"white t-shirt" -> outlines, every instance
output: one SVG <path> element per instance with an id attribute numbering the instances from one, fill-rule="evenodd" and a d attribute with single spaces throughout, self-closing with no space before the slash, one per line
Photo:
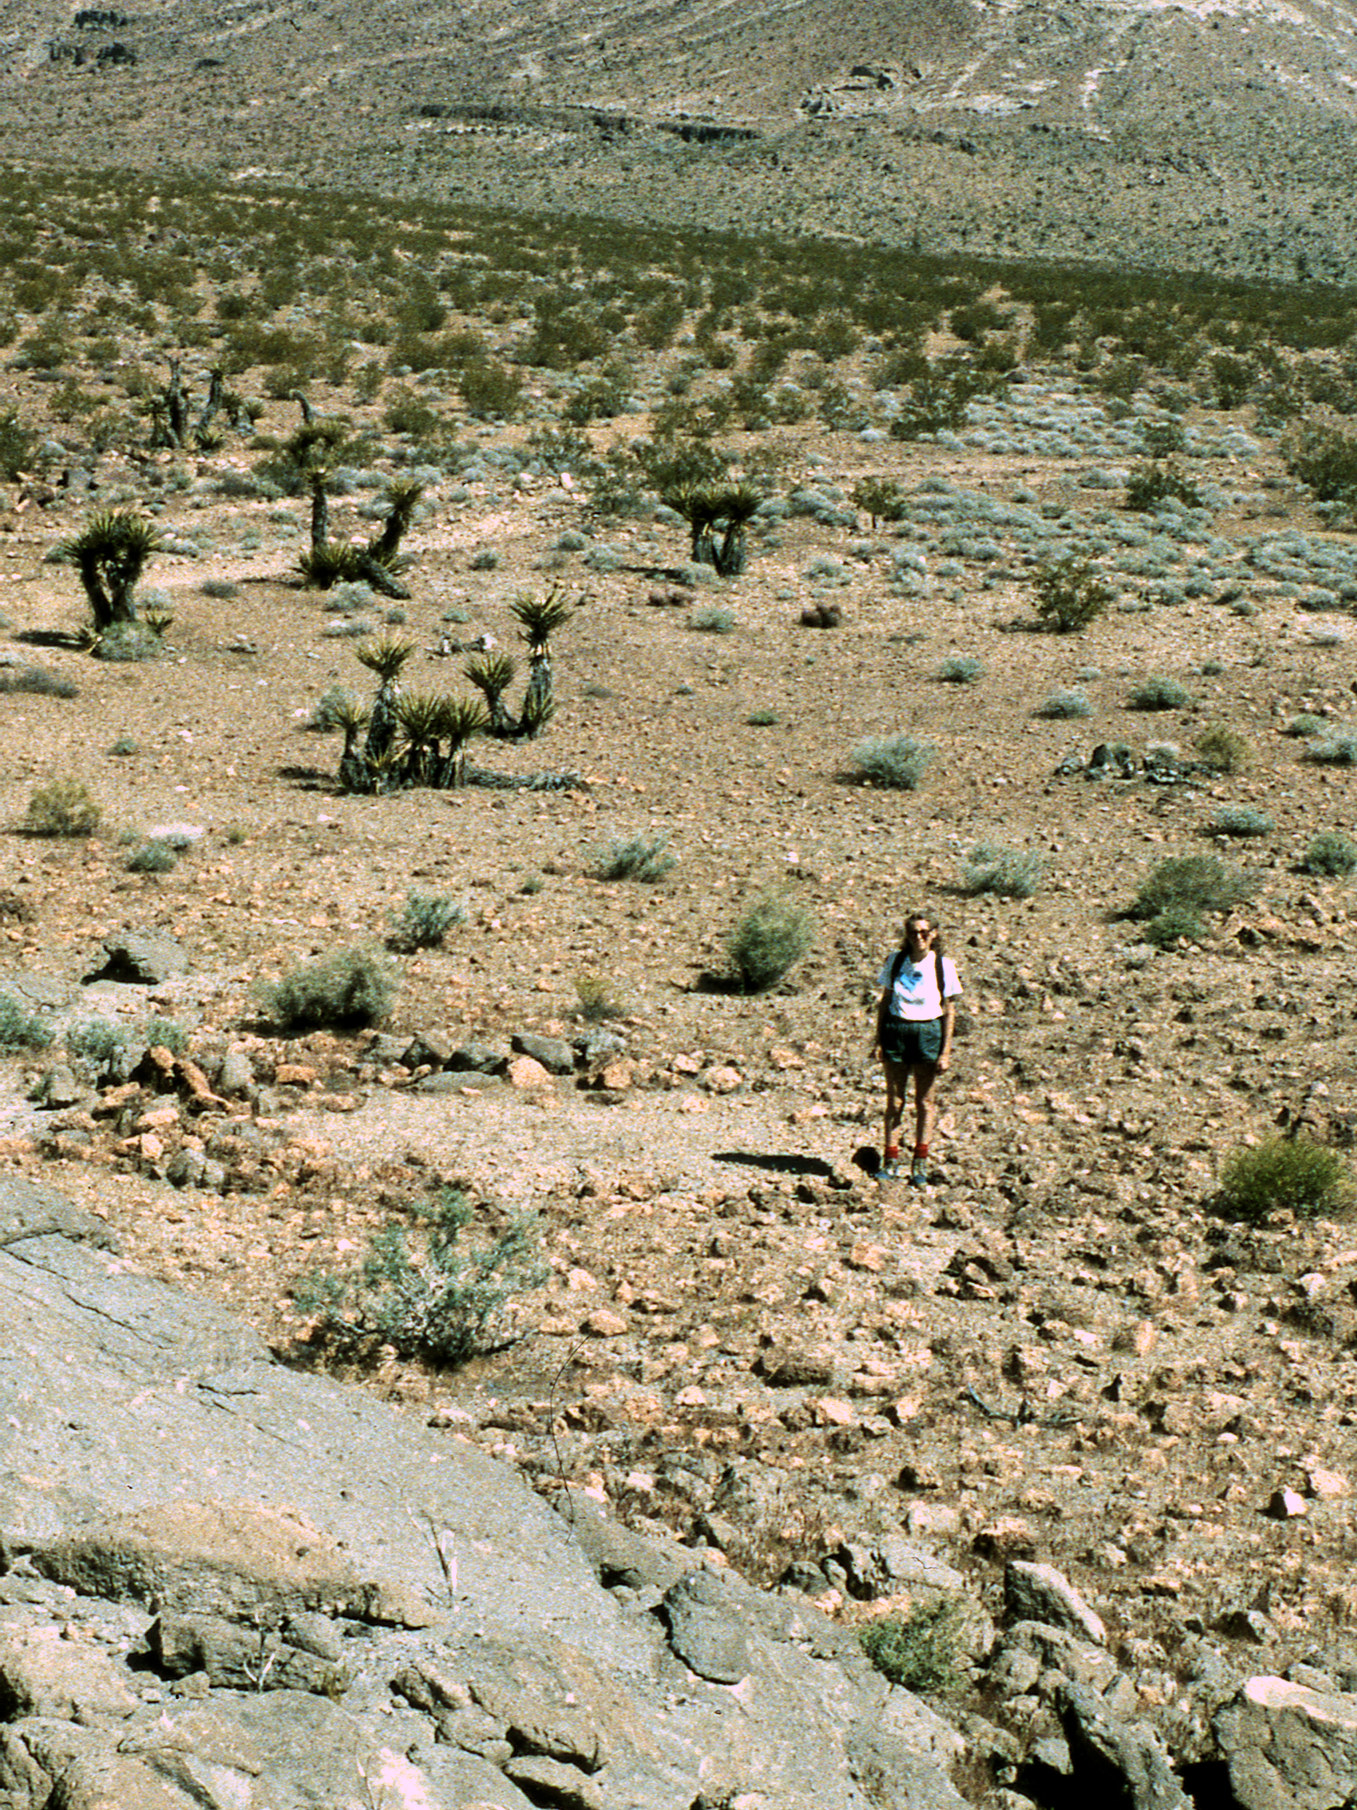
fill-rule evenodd
<path id="1" fill-rule="evenodd" d="M 943 1000 L 959 996 L 962 990 L 955 966 L 950 958 L 944 955 L 941 959 L 944 985 L 943 998 L 938 995 L 937 961 L 931 949 L 924 954 L 921 964 L 916 966 L 907 953 L 894 952 L 887 959 L 878 978 L 878 986 L 884 989 L 890 986 L 892 970 L 899 959 L 899 967 L 889 1008 L 893 1015 L 906 1021 L 921 1022 L 939 1018 L 943 1011 Z"/>

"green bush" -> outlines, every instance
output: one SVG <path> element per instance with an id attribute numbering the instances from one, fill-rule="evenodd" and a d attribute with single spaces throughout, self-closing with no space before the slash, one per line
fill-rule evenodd
<path id="1" fill-rule="evenodd" d="M 1277 1136 L 1257 1146 L 1236 1151 L 1224 1164 L 1217 1204 L 1223 1216 L 1252 1224 L 1276 1210 L 1286 1210 L 1301 1216 L 1336 1215 L 1352 1205 L 1354 1178 L 1340 1154 L 1322 1146 Z"/>
<path id="2" fill-rule="evenodd" d="M 574 983 L 579 1004 L 579 1015 L 586 1022 L 599 1023 L 621 1016 L 623 1009 L 616 1000 L 607 977 L 596 972 L 590 971 L 576 975 Z"/>
<path id="3" fill-rule="evenodd" d="M 969 684 L 979 679 L 983 672 L 983 664 L 977 657 L 953 656 L 943 661 L 935 675 L 940 682 L 959 684 Z"/>
<path id="4" fill-rule="evenodd" d="M 1239 838 L 1246 838 L 1270 834 L 1275 827 L 1273 819 L 1265 813 L 1253 807 L 1245 806 L 1224 806 L 1210 818 L 1205 826 L 1207 833 Z"/>
<path id="5" fill-rule="evenodd" d="M 118 620 L 112 623 L 100 634 L 93 647 L 94 658 L 110 663 L 138 663 L 157 659 L 163 650 L 161 638 L 147 622 Z"/>
<path id="6" fill-rule="evenodd" d="M 897 521 L 905 514 L 906 502 L 904 493 L 894 479 L 875 476 L 860 479 L 850 494 L 850 500 L 856 508 L 869 516 L 874 530 L 880 520 Z"/>
<path id="7" fill-rule="evenodd" d="M 0 695 L 18 693 L 69 698 L 78 696 L 78 689 L 73 682 L 41 666 L 21 666 L 0 668 Z"/>
<path id="8" fill-rule="evenodd" d="M 1127 709 L 1148 712 L 1187 708 L 1194 702 L 1191 693 L 1178 681 L 1163 675 L 1150 675 L 1134 687 L 1127 701 Z"/>
<path id="9" fill-rule="evenodd" d="M 871 737 L 860 742 L 852 751 L 849 777 L 857 782 L 884 789 L 916 790 L 934 756 L 934 748 L 907 734 L 893 737 Z"/>
<path id="10" fill-rule="evenodd" d="M 1223 774 L 1234 773 L 1249 763 L 1253 754 L 1252 745 L 1246 737 L 1222 723 L 1215 722 L 1208 725 L 1195 740 L 1194 749 L 1201 760 L 1214 771 Z"/>
<path id="11" fill-rule="evenodd" d="M 26 834 L 45 837 L 79 838 L 93 835 L 99 827 L 102 811 L 83 782 L 69 779 L 55 779 L 35 789 L 30 796 L 22 828 Z"/>
<path id="12" fill-rule="evenodd" d="M 1074 689 L 1064 689 L 1050 693 L 1037 708 L 1034 714 L 1038 717 L 1057 720 L 1087 718 L 1092 714 L 1092 705 L 1082 692 Z"/>
<path id="13" fill-rule="evenodd" d="M 1035 893 L 1042 877 L 1044 865 L 1040 857 L 1034 852 L 1008 849 L 982 842 L 974 848 L 962 870 L 961 882 L 967 892 L 973 895 L 988 894 L 1001 897 L 1028 898 Z"/>
<path id="14" fill-rule="evenodd" d="M 1176 464 L 1155 461 L 1133 470 L 1127 484 L 1126 505 L 1129 510 L 1140 512 L 1152 511 L 1163 501 L 1170 498 L 1180 501 L 1192 508 L 1201 507 L 1202 497 L 1196 486 Z"/>
<path id="15" fill-rule="evenodd" d="M 1339 767 L 1357 766 L 1357 735 L 1340 733 L 1325 736 L 1315 742 L 1306 750 L 1304 758 L 1315 764 Z"/>
<path id="16" fill-rule="evenodd" d="M 595 852 L 588 870 L 593 878 L 603 881 L 629 879 L 651 883 L 663 880 L 676 864 L 676 858 L 668 848 L 666 838 L 660 835 L 650 836 L 640 834 L 633 837 L 615 840 Z"/>
<path id="17" fill-rule="evenodd" d="M 449 1367 L 506 1347 L 517 1337 L 509 1323 L 508 1307 L 515 1292 L 536 1287 L 545 1279 L 536 1224 L 529 1217 L 514 1219 L 500 1235 L 469 1246 L 462 1238 L 475 1219 L 471 1204 L 459 1190 L 443 1189 L 433 1200 L 413 1206 L 416 1223 L 414 1244 L 403 1226 L 392 1224 L 373 1237 L 357 1275 L 313 1277 L 297 1289 L 294 1299 L 300 1311 L 314 1316 L 320 1341 L 343 1358 L 371 1356 L 384 1344 L 401 1354 Z"/>
<path id="18" fill-rule="evenodd" d="M 1107 609 L 1112 600 L 1112 591 L 1089 560 L 1073 554 L 1045 562 L 1038 568 L 1033 583 L 1035 608 L 1042 625 L 1058 633 L 1075 632 L 1086 627 Z"/>
<path id="19" fill-rule="evenodd" d="M 466 907 L 448 896 L 411 890 L 408 894 L 400 913 L 393 917 L 386 941 L 389 949 L 401 953 L 412 953 L 418 950 L 442 946 L 448 930 L 467 921 Z"/>
<path id="20" fill-rule="evenodd" d="M 44 1048 L 52 1041 L 52 1030 L 39 1015 L 28 1011 L 9 994 L 0 994 L 0 1053 L 11 1053 L 21 1050 L 34 1050 Z"/>
<path id="21" fill-rule="evenodd" d="M 686 627 L 698 632 L 721 635 L 732 633 L 738 624 L 733 611 L 723 606 L 709 606 L 692 611 L 687 618 Z"/>
<path id="22" fill-rule="evenodd" d="M 945 1598 L 916 1606 L 908 1616 L 885 1616 L 867 1623 L 859 1633 L 864 1653 L 876 1669 L 893 1684 L 914 1692 L 947 1693 L 961 1684 L 960 1617 L 956 1604 Z"/>
<path id="23" fill-rule="evenodd" d="M 784 894 L 770 892 L 755 902 L 734 927 L 727 941 L 727 954 L 736 982 L 746 994 L 762 992 L 774 985 L 809 951 L 814 939 L 814 925 L 809 913 Z"/>
<path id="24" fill-rule="evenodd" d="M 1190 855 L 1169 858 L 1157 864 L 1142 884 L 1130 909 L 1130 915 L 1136 919 L 1150 920 L 1171 909 L 1180 908 L 1197 913 L 1217 913 L 1224 912 L 1251 898 L 1256 890 L 1255 882 L 1239 869 L 1216 856 Z"/>
<path id="25" fill-rule="evenodd" d="M 269 1019 L 281 1029 L 289 1032 L 328 1027 L 361 1027 L 383 1019 L 389 1012 L 397 990 L 396 978 L 378 956 L 363 948 L 347 948 L 291 970 L 275 984 L 261 988 L 261 1002 Z"/>
<path id="26" fill-rule="evenodd" d="M 177 852 L 168 842 L 153 838 L 134 851 L 125 862 L 126 872 L 160 874 L 172 871 L 177 865 Z"/>
<path id="27" fill-rule="evenodd" d="M 1200 942 L 1206 934 L 1206 926 L 1198 913 L 1188 906 L 1171 905 L 1157 913 L 1146 925 L 1143 934 L 1146 941 L 1161 950 L 1175 946 L 1181 941 Z"/>
<path id="28" fill-rule="evenodd" d="M 1335 830 L 1319 833 L 1309 844 L 1303 862 L 1304 870 L 1311 874 L 1332 877 L 1345 877 L 1357 871 L 1357 843 Z"/>
<path id="29" fill-rule="evenodd" d="M 1328 719 L 1312 713 L 1300 713 L 1289 720 L 1282 732 L 1288 736 L 1300 739 L 1304 739 L 1324 734 L 1330 726 Z"/>
<path id="30" fill-rule="evenodd" d="M 479 359 L 466 365 L 460 372 L 457 380 L 464 404 L 470 414 L 477 419 L 509 419 L 517 414 L 522 403 L 523 381 L 520 373 L 491 359 Z"/>
<path id="31" fill-rule="evenodd" d="M 1288 471 L 1311 489 L 1319 501 L 1347 501 L 1357 494 L 1357 429 L 1349 418 L 1337 416 L 1332 410 L 1322 410 L 1311 420 L 1294 428 L 1283 442 L 1283 457 Z"/>

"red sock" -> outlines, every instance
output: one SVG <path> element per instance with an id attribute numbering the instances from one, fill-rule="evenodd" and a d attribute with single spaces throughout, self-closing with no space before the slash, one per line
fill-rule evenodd
<path id="1" fill-rule="evenodd" d="M 929 1154 L 929 1145 L 926 1143 L 916 1143 L 914 1150 L 914 1156 L 918 1159 L 926 1159 Z"/>
<path id="2" fill-rule="evenodd" d="M 898 1158 L 901 1149 L 898 1144 L 894 1146 L 888 1145 L 885 1148 L 885 1156 L 887 1160 Z"/>

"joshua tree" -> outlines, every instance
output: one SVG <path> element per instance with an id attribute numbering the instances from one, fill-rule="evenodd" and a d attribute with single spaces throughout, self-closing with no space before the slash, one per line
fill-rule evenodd
<path id="1" fill-rule="evenodd" d="M 400 696 L 399 677 L 414 651 L 414 643 L 389 635 L 361 644 L 355 651 L 357 659 L 377 675 L 379 683 L 371 708 L 367 735 L 364 748 L 364 761 L 375 767 L 390 750 L 397 728 L 396 704 Z"/>
<path id="2" fill-rule="evenodd" d="M 486 729 L 487 719 L 484 709 L 475 700 L 443 698 L 437 727 L 441 738 L 447 742 L 447 751 L 436 770 L 435 783 L 444 788 L 456 788 L 464 783 L 466 749 L 472 738 Z"/>
<path id="3" fill-rule="evenodd" d="M 746 557 L 746 530 L 764 499 L 752 485 L 743 483 L 724 486 L 686 484 L 667 488 L 661 494 L 662 502 L 681 516 L 689 526 L 691 555 L 695 562 L 712 565 L 721 576 L 735 576 L 744 569 Z"/>
<path id="4" fill-rule="evenodd" d="M 370 722 L 370 710 L 350 697 L 340 697 L 332 711 L 332 720 L 344 733 L 344 747 L 339 763 L 338 778 L 341 789 L 351 792 L 361 792 L 370 789 L 370 774 L 364 758 L 357 749 L 357 738 Z"/>
<path id="5" fill-rule="evenodd" d="M 59 546 L 60 557 L 76 565 L 92 612 L 94 629 L 100 635 L 115 622 L 131 622 L 137 619 L 135 588 L 151 555 L 161 545 L 154 524 L 133 511 L 104 511 L 92 516 L 81 532 Z"/>
<path id="6" fill-rule="evenodd" d="M 512 739 L 517 733 L 517 726 L 503 704 L 503 695 L 512 683 L 516 672 L 516 664 L 510 655 L 502 653 L 482 653 L 466 664 L 464 674 L 485 698 L 488 733 L 502 739 Z"/>
<path id="7" fill-rule="evenodd" d="M 523 640 L 528 644 L 530 671 L 519 727 L 520 736 L 533 737 L 550 721 L 555 709 L 550 636 L 572 618 L 573 609 L 560 594 L 559 587 L 553 586 L 543 599 L 524 593 L 511 602 L 510 609 L 521 625 Z"/>

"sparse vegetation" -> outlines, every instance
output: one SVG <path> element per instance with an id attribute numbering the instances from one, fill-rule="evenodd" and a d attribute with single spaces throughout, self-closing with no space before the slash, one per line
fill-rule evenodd
<path id="1" fill-rule="evenodd" d="M 1219 722 L 1213 722 L 1202 731 L 1193 744 L 1195 751 L 1202 762 L 1216 772 L 1226 775 L 1239 771 L 1253 759 L 1253 744 L 1242 734 Z"/>
<path id="2" fill-rule="evenodd" d="M 55 838 L 83 838 L 95 835 L 101 820 L 101 809 L 83 782 L 71 779 L 54 779 L 33 790 L 30 796 L 22 828 L 28 835 Z"/>
<path id="3" fill-rule="evenodd" d="M 1130 911 L 1132 918 L 1151 920 L 1172 909 L 1184 909 L 1196 913 L 1223 913 L 1248 900 L 1256 891 L 1256 882 L 1238 868 L 1216 856 L 1190 855 L 1169 858 L 1157 864 L 1140 887 Z"/>
<path id="4" fill-rule="evenodd" d="M 52 1041 L 51 1027 L 38 1013 L 32 1012 L 10 994 L 0 992 L 0 1053 L 8 1054 L 26 1050 L 37 1050 L 47 1047 Z"/>
<path id="5" fill-rule="evenodd" d="M 1075 689 L 1064 689 L 1050 693 L 1033 713 L 1039 717 L 1054 720 L 1069 720 L 1086 718 L 1092 715 L 1093 706 L 1083 692 Z"/>
<path id="6" fill-rule="evenodd" d="M 178 857 L 176 850 L 166 841 L 153 838 L 134 850 L 125 863 L 126 870 L 134 873 L 161 874 L 173 871 L 177 865 Z"/>
<path id="7" fill-rule="evenodd" d="M 595 852 L 587 868 L 593 878 L 603 881 L 628 879 L 651 883 L 662 881 L 675 867 L 677 858 L 672 853 L 664 836 L 640 834 L 630 837 L 616 839 Z"/>
<path id="8" fill-rule="evenodd" d="M 1337 831 L 1324 831 L 1313 838 L 1307 848 L 1303 863 L 1304 871 L 1315 875 L 1338 878 L 1346 877 L 1357 871 L 1357 842 Z"/>
<path id="9" fill-rule="evenodd" d="M 981 677 L 983 672 L 983 663 L 977 658 L 969 656 L 952 656 L 943 661 L 937 672 L 937 678 L 940 682 L 958 684 L 972 684 Z"/>
<path id="10" fill-rule="evenodd" d="M 1127 700 L 1127 708 L 1134 711 L 1151 712 L 1186 709 L 1193 703 L 1192 694 L 1178 680 L 1162 675 L 1149 675 L 1134 686 Z"/>
<path id="11" fill-rule="evenodd" d="M 1286 1211 L 1301 1217 L 1334 1216 L 1348 1212 L 1353 1203 L 1354 1190 L 1352 1173 L 1338 1151 L 1302 1140 L 1273 1137 L 1256 1146 L 1237 1150 L 1223 1166 L 1217 1206 L 1223 1217 L 1254 1224 L 1275 1212 Z"/>
<path id="12" fill-rule="evenodd" d="M 1205 826 L 1207 833 L 1232 838 L 1252 838 L 1270 834 L 1275 827 L 1273 819 L 1266 813 L 1249 806 L 1225 806 L 1214 813 Z"/>
<path id="13" fill-rule="evenodd" d="M 934 756 L 932 747 L 909 735 L 898 735 L 893 737 L 871 737 L 859 742 L 852 752 L 849 776 L 854 781 L 880 788 L 916 790 Z"/>
<path id="14" fill-rule="evenodd" d="M 1029 898 L 1035 894 L 1044 872 L 1044 862 L 1035 852 L 1011 849 L 988 843 L 980 843 L 973 848 L 962 870 L 961 883 L 967 892 L 973 895 L 987 894 L 1011 898 Z"/>
<path id="15" fill-rule="evenodd" d="M 860 1630 L 861 1646 L 871 1664 L 895 1686 L 917 1693 L 944 1694 L 959 1688 L 963 1673 L 958 1605 L 945 1597 L 919 1604 L 906 1615 L 886 1615 L 867 1622 Z"/>
<path id="16" fill-rule="evenodd" d="M 809 950 L 814 942 L 814 925 L 809 913 L 784 893 L 768 893 L 756 901 L 742 916 L 727 939 L 727 953 L 736 984 L 747 994 L 764 992 L 780 981 Z"/>
<path id="17" fill-rule="evenodd" d="M 579 1016 L 587 1023 L 598 1023 L 622 1016 L 622 1009 L 615 999 L 613 988 L 606 976 L 591 970 L 576 975 L 574 982 L 578 1003 Z"/>
<path id="18" fill-rule="evenodd" d="M 1305 753 L 1305 759 L 1315 764 L 1336 767 L 1357 767 L 1357 734 L 1338 732 L 1323 735 L 1309 746 Z"/>
<path id="19" fill-rule="evenodd" d="M 260 988 L 260 1000 L 267 1018 L 283 1032 L 294 1033 L 317 1028 L 354 1029 L 380 1022 L 389 1012 L 396 996 L 397 982 L 389 967 L 372 951 L 360 948 L 345 948 L 310 963 L 294 967 L 277 982 Z"/>
<path id="20" fill-rule="evenodd" d="M 511 1319 L 514 1296 L 537 1287 L 545 1277 L 536 1222 L 527 1217 L 512 1220 L 496 1236 L 484 1232 L 476 1243 L 468 1236 L 477 1219 L 469 1198 L 457 1189 L 442 1189 L 433 1199 L 411 1205 L 412 1228 L 393 1222 L 372 1238 L 360 1270 L 347 1276 L 328 1274 L 312 1277 L 295 1292 L 297 1308 L 313 1318 L 317 1342 L 340 1359 L 358 1361 L 372 1357 L 383 1344 L 402 1354 L 449 1368 L 511 1344 L 519 1334 Z"/>
<path id="21" fill-rule="evenodd" d="M 1043 563 L 1038 569 L 1033 582 L 1034 602 L 1038 617 L 1043 626 L 1058 633 L 1073 633 L 1087 627 L 1108 608 L 1112 600 L 1112 590 L 1088 559 L 1072 554 Z"/>
<path id="22" fill-rule="evenodd" d="M 441 947 L 450 929 L 467 921 L 466 906 L 446 895 L 419 891 L 411 889 L 399 913 L 393 915 L 386 940 L 388 948 L 397 953 L 413 953 L 419 950 Z"/>

